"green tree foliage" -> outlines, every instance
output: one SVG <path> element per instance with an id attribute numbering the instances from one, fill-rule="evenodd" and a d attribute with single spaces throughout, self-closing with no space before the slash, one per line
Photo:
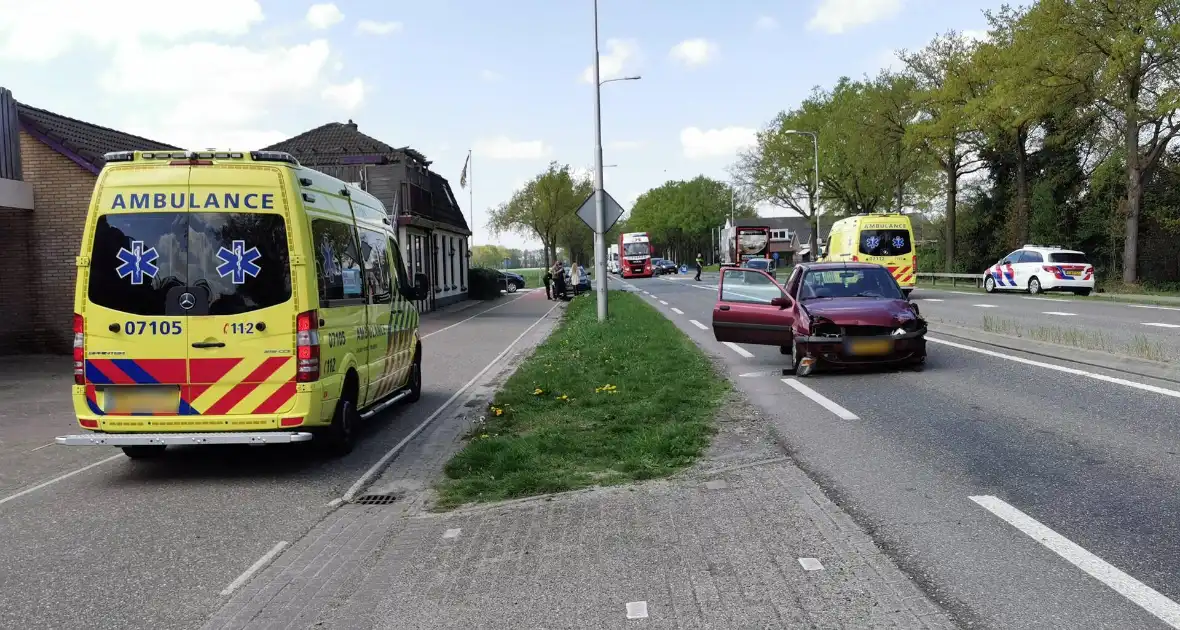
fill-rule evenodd
<path id="1" fill-rule="evenodd" d="M 580 220 L 576 215 L 577 209 L 594 188 L 589 178 L 576 177 L 569 165 L 559 165 L 553 161 L 545 171 L 537 175 L 522 188 L 514 193 L 511 199 L 492 211 L 489 226 L 495 233 L 514 232 L 529 238 L 535 238 L 543 244 L 545 266 L 551 265 L 556 256 L 556 250 L 559 245 L 566 247 L 571 257 L 584 254 L 584 249 L 579 250 L 586 239 L 592 239 L 592 233 L 583 224 L 579 235 Z"/>
<path id="2" fill-rule="evenodd" d="M 1180 0 L 1039 0 L 1028 7 L 988 13 L 990 32 L 979 42 L 953 32 L 939 35 L 921 50 L 898 53 L 906 69 L 862 80 L 840 79 L 829 89 L 817 88 L 796 107 L 777 114 L 759 135 L 757 146 L 739 158 L 733 169 L 735 179 L 763 200 L 815 219 L 816 197 L 823 213 L 873 212 L 900 207 L 926 213 L 920 245 L 924 270 L 935 259 L 944 270 L 977 272 L 1027 241 L 1060 244 L 1089 252 L 1101 281 L 1180 286 L 1180 110 Z M 816 131 L 819 135 L 820 187 L 816 196 L 810 139 L 788 130 Z"/>
<path id="3" fill-rule="evenodd" d="M 684 260 L 712 251 L 712 231 L 726 222 L 730 216 L 732 200 L 736 219 L 756 216 L 754 209 L 728 184 L 702 176 L 686 181 L 670 181 L 639 196 L 627 219 L 625 231 L 648 232 L 659 248 L 660 256 Z"/>

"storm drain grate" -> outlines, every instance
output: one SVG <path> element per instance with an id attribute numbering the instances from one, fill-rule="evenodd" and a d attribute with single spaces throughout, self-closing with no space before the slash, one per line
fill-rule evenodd
<path id="1" fill-rule="evenodd" d="M 353 500 L 352 503 L 362 505 L 387 505 L 394 504 L 397 498 L 396 495 L 386 494 L 373 494 L 369 495 L 363 495 Z"/>

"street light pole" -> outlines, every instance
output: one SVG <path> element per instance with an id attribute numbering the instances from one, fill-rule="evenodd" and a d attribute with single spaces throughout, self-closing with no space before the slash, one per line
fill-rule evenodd
<path id="1" fill-rule="evenodd" d="M 622 77 L 605 80 L 601 80 L 600 65 L 598 20 L 598 0 L 593 0 L 594 10 L 594 54 L 593 75 L 595 87 L 595 149 L 594 154 L 595 188 L 595 237 L 594 241 L 595 259 L 595 284 L 597 303 L 597 318 L 599 322 L 605 321 L 608 315 L 607 300 L 607 288 L 608 278 L 605 234 L 606 230 L 604 176 L 601 122 L 601 87 L 606 83 L 617 81 L 638 80 L 639 76 Z"/>
<path id="2" fill-rule="evenodd" d="M 594 8 L 594 55 L 593 74 L 595 86 L 595 103 L 594 107 L 595 123 L 595 249 L 595 282 L 597 305 L 597 320 L 604 323 L 608 315 L 607 300 L 607 274 L 605 236 L 605 212 L 601 120 L 601 89 L 598 23 L 598 0 L 593 0 Z"/>
<path id="3" fill-rule="evenodd" d="M 813 131 L 791 130 L 785 130 L 783 133 L 801 135 L 810 135 L 813 141 L 814 157 L 814 185 L 813 198 L 811 204 L 812 210 L 815 215 L 815 249 L 812 253 L 815 260 L 818 260 L 819 251 L 820 247 L 819 243 L 820 235 L 820 221 L 818 208 L 819 168 L 818 133 Z"/>

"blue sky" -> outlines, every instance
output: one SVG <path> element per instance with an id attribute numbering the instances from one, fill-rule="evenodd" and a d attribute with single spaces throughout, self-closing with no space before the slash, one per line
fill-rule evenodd
<path id="1" fill-rule="evenodd" d="M 286 0 L 204 0 L 197 2 L 58 0 L 0 0 L 0 82 L 24 103 L 182 146 L 255 148 L 331 121 L 355 120 L 363 132 L 396 146 L 410 145 L 425 153 L 451 182 L 480 243 L 531 245 L 523 236 L 487 232 L 487 212 L 553 160 L 587 170 L 593 165 L 593 89 L 583 76 L 593 59 L 592 0 L 433 0 L 418 3 L 369 0 L 338 0 L 333 3 Z M 816 85 L 830 85 L 841 75 L 873 74 L 894 62 L 892 50 L 920 47 L 945 30 L 979 31 L 987 27 L 982 11 L 999 7 L 999 0 L 732 0 L 599 0 L 603 76 L 642 75 L 642 80 L 606 84 L 602 94 L 604 155 L 607 190 L 627 208 L 637 195 L 664 182 L 703 174 L 724 179 L 735 154 L 776 112 L 795 106 Z M 473 149 L 474 222 L 458 177 L 468 149 Z"/>

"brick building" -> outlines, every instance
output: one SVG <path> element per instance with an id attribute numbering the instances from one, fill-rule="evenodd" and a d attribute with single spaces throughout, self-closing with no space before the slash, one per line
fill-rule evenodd
<path id="1" fill-rule="evenodd" d="M 0 304 L 4 305 L 0 323 L 0 354 L 69 353 L 72 343 L 72 321 L 75 274 L 84 221 L 91 194 L 106 152 L 124 150 L 177 149 L 170 145 L 80 121 L 15 102 L 10 91 L 0 88 L 0 270 Z"/>

